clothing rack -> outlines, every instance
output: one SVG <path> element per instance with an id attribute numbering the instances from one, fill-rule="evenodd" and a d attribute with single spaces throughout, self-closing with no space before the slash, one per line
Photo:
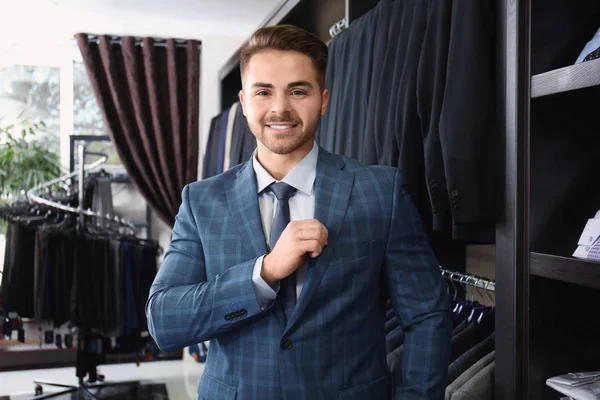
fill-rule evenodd
<path id="1" fill-rule="evenodd" d="M 135 234 L 135 228 L 133 224 L 123 218 L 118 218 L 117 216 L 103 215 L 90 209 L 86 210 L 82 209 L 83 199 L 85 172 L 92 170 L 105 162 L 108 158 L 105 154 L 86 151 L 83 145 L 78 146 L 79 165 L 78 170 L 68 174 L 46 182 L 34 187 L 27 192 L 27 196 L 30 201 L 75 214 L 79 215 L 81 225 L 85 226 L 85 216 L 87 216 L 110 223 L 115 224 L 121 228 L 125 234 Z M 78 190 L 79 204 L 77 208 L 67 205 L 43 197 L 39 194 L 45 190 L 49 191 L 52 186 L 58 184 L 63 183 L 78 175 Z M 85 156 L 88 155 L 98 156 L 102 158 L 89 165 L 85 165 Z"/>
<path id="2" fill-rule="evenodd" d="M 483 289 L 489 291 L 495 292 L 496 285 L 495 281 L 490 279 L 481 277 L 471 274 L 466 274 L 446 269 L 440 267 L 441 272 L 443 277 L 452 281 Z"/>
<path id="3" fill-rule="evenodd" d="M 98 44 L 101 40 L 95 35 L 88 35 L 88 43 L 94 43 Z M 187 48 L 187 41 L 183 40 L 177 40 L 175 47 Z M 167 42 L 160 40 L 162 41 L 155 41 L 152 46 L 159 47 L 167 47 Z M 117 38 L 113 38 L 110 42 L 111 46 L 115 44 L 120 45 L 122 44 L 122 39 Z M 135 43 L 136 46 L 144 46 L 144 43 L 140 40 L 136 40 Z M 201 42 L 197 47 L 201 48 Z M 160 39 L 155 39 L 158 40 Z"/>

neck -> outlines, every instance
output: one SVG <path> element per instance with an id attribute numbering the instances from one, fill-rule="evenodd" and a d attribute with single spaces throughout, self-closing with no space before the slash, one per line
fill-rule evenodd
<path id="1" fill-rule="evenodd" d="M 270 151 L 259 142 L 257 148 L 257 158 L 261 165 L 277 180 L 281 180 L 313 149 L 314 142 L 310 140 L 307 144 L 293 152 L 288 154 L 277 154 Z"/>

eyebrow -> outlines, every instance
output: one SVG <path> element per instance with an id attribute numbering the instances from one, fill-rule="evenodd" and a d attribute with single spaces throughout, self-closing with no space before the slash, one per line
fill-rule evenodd
<path id="1" fill-rule="evenodd" d="M 312 84 L 310 82 L 301 80 L 303 81 L 298 81 L 292 82 L 288 84 L 288 88 L 302 86 L 310 88 L 312 88 Z M 269 83 L 257 82 L 252 85 L 253 88 L 266 88 L 273 89 L 274 87 L 275 86 Z"/>
<path id="2" fill-rule="evenodd" d="M 292 81 L 289 85 L 288 83 L 288 88 L 293 87 L 302 86 L 310 88 L 312 87 L 312 84 L 310 82 L 306 81 L 297 81 L 293 82 Z"/>

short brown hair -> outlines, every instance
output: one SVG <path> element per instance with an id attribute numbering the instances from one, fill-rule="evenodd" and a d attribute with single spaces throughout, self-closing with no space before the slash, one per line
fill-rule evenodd
<path id="1" fill-rule="evenodd" d="M 240 69 L 242 77 L 252 56 L 257 53 L 267 50 L 294 51 L 304 54 L 311 58 L 317 71 L 319 84 L 324 88 L 328 54 L 328 49 L 326 44 L 315 35 L 301 28 L 291 25 L 279 25 L 260 28 L 254 33 L 247 44 L 242 48 L 240 56 Z"/>

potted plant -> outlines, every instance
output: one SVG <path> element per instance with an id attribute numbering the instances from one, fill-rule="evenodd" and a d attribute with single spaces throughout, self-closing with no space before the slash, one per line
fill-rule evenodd
<path id="1" fill-rule="evenodd" d="M 15 134 L 16 124 L 2 125 L 2 118 L 0 118 L 0 206 L 8 206 L 16 200 L 25 200 L 27 191 L 37 185 L 60 176 L 61 170 L 59 155 L 53 152 L 38 140 L 37 133 L 46 126 L 43 121 L 31 122 L 25 121 L 20 124 L 20 131 Z M 4 225 L 0 229 L 4 234 Z"/>

